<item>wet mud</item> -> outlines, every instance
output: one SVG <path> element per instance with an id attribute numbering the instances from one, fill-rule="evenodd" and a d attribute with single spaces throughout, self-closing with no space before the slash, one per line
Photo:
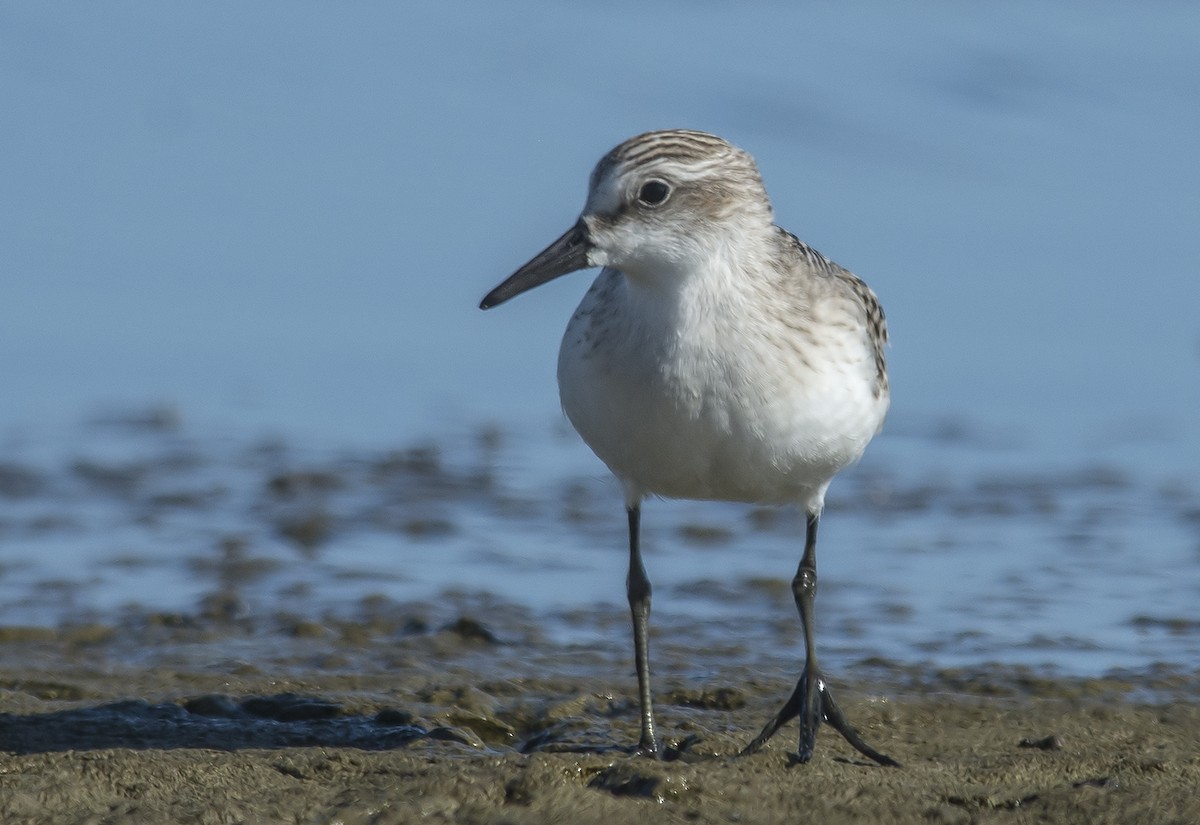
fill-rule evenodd
<path id="1" fill-rule="evenodd" d="M 938 671 L 867 660 L 833 677 L 843 709 L 868 741 L 904 764 L 899 770 L 872 765 L 826 728 L 810 764 L 794 764 L 795 725 L 787 726 L 759 755 L 737 755 L 793 687 L 785 659 L 749 666 L 720 651 L 656 638 L 656 699 L 666 758 L 659 762 L 631 753 L 638 734 L 633 674 L 621 647 L 550 644 L 525 628 L 521 612 L 498 606 L 436 626 L 415 606 L 370 604 L 360 621 L 337 626 L 315 619 L 299 633 L 279 632 L 277 622 L 226 622 L 196 615 L 169 623 L 156 616 L 126 616 L 120 626 L 54 630 L 8 628 L 0 637 L 0 820 L 6 823 L 462 822 L 471 823 L 598 822 L 920 822 L 1192 823 L 1200 820 L 1200 675 L 1167 669 L 1089 679 L 1054 678 L 1010 666 Z"/>

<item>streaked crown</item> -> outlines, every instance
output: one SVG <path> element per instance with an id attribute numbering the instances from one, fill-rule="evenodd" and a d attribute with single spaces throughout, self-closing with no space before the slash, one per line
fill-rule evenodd
<path id="1" fill-rule="evenodd" d="M 702 131 L 676 129 L 647 132 L 624 141 L 609 152 L 598 163 L 591 174 L 590 185 L 593 192 L 621 181 L 642 181 L 660 176 L 674 187 L 682 185 L 704 196 L 693 201 L 692 206 L 709 206 L 701 211 L 723 213 L 730 207 L 764 208 L 770 216 L 770 205 L 755 161 L 748 153 L 719 137 Z"/>

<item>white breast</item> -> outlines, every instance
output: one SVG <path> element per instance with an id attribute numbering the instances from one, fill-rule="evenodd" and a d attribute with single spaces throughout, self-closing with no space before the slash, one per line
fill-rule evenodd
<path id="1" fill-rule="evenodd" d="M 559 355 L 558 378 L 564 411 L 584 440 L 622 482 L 631 503 L 650 493 L 670 497 L 773 503 L 798 503 L 819 511 L 827 485 L 835 473 L 859 457 L 880 426 L 888 403 L 886 392 L 876 392 L 874 360 L 864 331 L 844 298 L 832 296 L 800 311 L 759 291 L 696 280 L 670 295 L 654 291 L 663 285 L 634 283 L 617 271 L 603 271 L 569 323 Z"/>

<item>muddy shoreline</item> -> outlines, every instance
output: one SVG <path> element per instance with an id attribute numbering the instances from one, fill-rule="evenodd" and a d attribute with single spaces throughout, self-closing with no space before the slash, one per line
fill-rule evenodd
<path id="1" fill-rule="evenodd" d="M 627 610 L 623 602 L 623 523 L 604 481 L 581 476 L 519 478 L 528 457 L 497 430 L 485 430 L 460 443 L 334 454 L 194 435 L 168 415 L 85 427 L 81 451 L 52 459 L 32 450 L 0 464 L 4 557 L 0 570 L 0 823 L 389 823 L 694 822 L 1081 823 L 1200 823 L 1200 680 L 1189 591 L 1198 497 L 1186 483 L 1152 485 L 1104 468 L 948 480 L 862 467 L 841 489 L 838 524 L 862 576 L 833 565 L 819 607 L 823 663 L 840 705 L 870 744 L 904 764 L 901 770 L 870 765 L 833 732 L 822 731 L 812 763 L 793 765 L 794 723 L 751 758 L 736 756 L 792 691 L 803 653 L 788 583 L 800 527 L 794 513 L 657 507 L 650 529 L 657 600 L 651 631 L 656 711 L 668 758 L 658 762 L 631 755 L 638 732 Z M 1098 534 L 1139 536 L 1149 524 L 1168 554 L 1144 555 L 1160 545 L 1104 544 Z"/>
<path id="2" fill-rule="evenodd" d="M 0 628 L 0 819 L 6 823 L 261 822 L 623 822 L 653 815 L 658 821 L 709 822 L 1172 822 L 1200 822 L 1200 689 L 1200 674 L 1167 669 L 1080 680 L 998 665 L 969 670 L 940 670 L 869 660 L 834 675 L 841 703 L 867 740 L 903 763 L 902 770 L 874 767 L 826 729 L 811 764 L 793 765 L 794 725 L 781 732 L 760 755 L 736 755 L 792 688 L 787 657 L 750 662 L 729 652 L 656 638 L 656 701 L 669 759 L 657 762 L 629 754 L 638 732 L 632 677 L 621 644 L 561 646 L 527 632 L 518 612 L 499 609 L 433 625 L 416 609 L 397 605 L 361 622 L 296 621 L 283 633 L 278 622 L 145 615 L 112 627 Z"/>

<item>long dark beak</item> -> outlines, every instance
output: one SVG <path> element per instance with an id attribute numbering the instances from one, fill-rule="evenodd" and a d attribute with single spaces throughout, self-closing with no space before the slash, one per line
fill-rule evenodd
<path id="1" fill-rule="evenodd" d="M 498 305 L 522 293 L 566 274 L 589 267 L 588 254 L 590 247 L 589 232 L 586 224 L 581 218 L 574 226 L 483 298 L 479 308 L 486 310 Z"/>

